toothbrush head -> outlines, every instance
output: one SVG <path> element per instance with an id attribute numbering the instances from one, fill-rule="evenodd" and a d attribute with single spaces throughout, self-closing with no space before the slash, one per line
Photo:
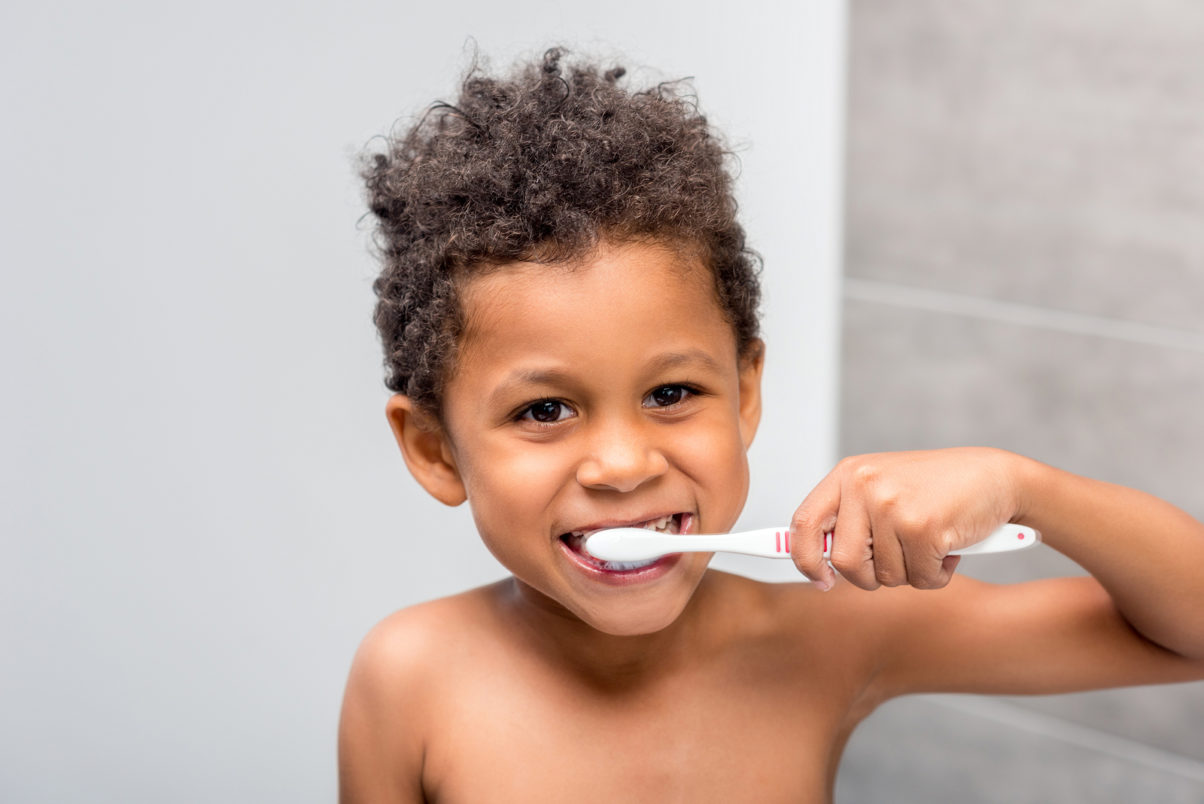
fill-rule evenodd
<path id="1" fill-rule="evenodd" d="M 583 546 L 587 553 L 603 561 L 639 561 L 651 559 L 674 552 L 670 549 L 666 549 L 662 539 L 654 538 L 660 534 L 642 528 L 611 528 L 598 531 L 587 537 Z"/>

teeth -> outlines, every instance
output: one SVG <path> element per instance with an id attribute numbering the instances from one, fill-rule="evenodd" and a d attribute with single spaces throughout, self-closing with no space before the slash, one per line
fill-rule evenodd
<path id="1" fill-rule="evenodd" d="M 602 563 L 605 569 L 613 571 L 626 571 L 639 569 L 654 564 L 660 557 L 648 560 L 632 562 L 606 561 Z"/>
<path id="2" fill-rule="evenodd" d="M 669 514 L 658 519 L 651 519 L 638 525 L 629 525 L 626 527 L 640 527 L 647 531 L 655 531 L 658 533 L 678 533 L 677 518 L 674 514 Z M 574 540 L 584 539 L 597 531 L 572 531 L 568 533 Z"/>
<path id="3" fill-rule="evenodd" d="M 666 515 L 657 519 L 649 520 L 641 524 L 629 526 L 656 531 L 656 532 L 677 534 L 677 521 L 675 515 Z M 570 536 L 575 540 L 581 540 L 592 534 L 595 530 L 576 530 L 570 532 Z"/>
<path id="4" fill-rule="evenodd" d="M 663 533 L 676 533 L 676 521 L 674 515 L 667 515 L 655 520 L 650 520 L 639 527 Z"/>

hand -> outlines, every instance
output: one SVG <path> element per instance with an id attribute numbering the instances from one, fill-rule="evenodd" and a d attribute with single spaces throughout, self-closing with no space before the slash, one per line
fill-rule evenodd
<path id="1" fill-rule="evenodd" d="M 1016 456 L 999 450 L 982 448 L 959 448 L 920 452 L 883 453 L 845 458 L 814 488 L 792 516 L 792 558 L 800 571 L 823 589 L 830 589 L 836 578 L 833 569 L 864 590 L 908 584 L 921 589 L 941 588 L 949 582 L 960 558 L 949 552 L 979 542 L 1018 513 L 1018 491 L 1009 467 Z M 831 534 L 830 566 L 823 556 L 826 535 Z"/>

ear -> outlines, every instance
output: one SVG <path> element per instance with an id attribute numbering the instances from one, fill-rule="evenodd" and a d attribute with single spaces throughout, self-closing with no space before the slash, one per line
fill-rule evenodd
<path id="1" fill-rule="evenodd" d="M 455 463 L 450 444 L 442 427 L 427 414 L 419 410 L 408 396 L 397 394 L 390 398 L 386 407 L 386 415 L 409 471 L 428 493 L 446 505 L 453 506 L 463 503 L 468 496 Z"/>
<path id="2" fill-rule="evenodd" d="M 739 359 L 739 409 L 738 413 L 742 438 L 746 450 L 750 447 L 759 425 L 762 410 L 761 395 L 761 384 L 765 350 L 764 342 L 758 339 L 747 346 L 744 354 Z"/>

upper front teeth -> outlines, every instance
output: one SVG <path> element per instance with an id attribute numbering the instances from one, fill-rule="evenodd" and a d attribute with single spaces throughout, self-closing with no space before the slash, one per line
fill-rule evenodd
<path id="1" fill-rule="evenodd" d="M 675 533 L 675 515 L 666 515 L 659 518 L 647 521 L 641 524 L 628 526 L 632 527 L 653 530 L 659 532 Z M 579 530 L 571 532 L 573 537 L 585 537 L 592 534 L 594 530 Z"/>

